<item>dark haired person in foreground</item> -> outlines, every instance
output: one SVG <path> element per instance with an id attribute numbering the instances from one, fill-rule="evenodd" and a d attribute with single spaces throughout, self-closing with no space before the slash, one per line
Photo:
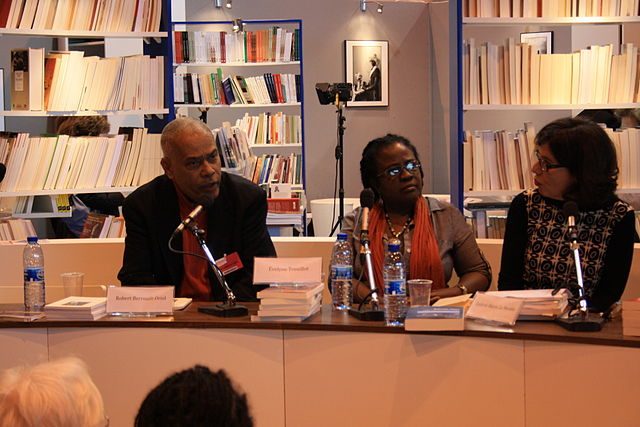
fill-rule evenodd
<path id="1" fill-rule="evenodd" d="M 471 228 L 466 222 L 461 212 L 448 203 L 422 196 L 424 174 L 416 148 L 405 137 L 389 134 L 383 137 L 372 140 L 364 149 L 360 163 L 361 178 L 364 188 L 371 188 L 374 192 L 376 200 L 369 217 L 369 227 L 375 279 L 379 292 L 383 293 L 382 267 L 386 242 L 393 237 L 401 241 L 401 249 L 407 260 L 407 279 L 432 279 L 432 297 L 449 297 L 487 289 L 491 281 L 490 267 L 478 247 Z M 347 233 L 354 247 L 354 253 L 359 253 L 360 247 L 359 238 L 361 230 L 361 208 L 346 215 L 342 231 Z M 354 278 L 365 277 L 360 257 L 356 256 L 354 263 Z M 354 288 L 354 299 L 362 299 L 370 290 L 366 285 Z M 460 279 L 453 287 L 448 285 L 454 269 Z"/>
<path id="2" fill-rule="evenodd" d="M 190 231 L 185 228 L 173 241 L 173 247 L 185 253 L 174 253 L 168 247 L 168 242 L 177 226 L 200 204 L 205 209 L 195 220 L 199 228 L 205 231 L 207 245 L 216 259 L 237 254 L 243 267 L 226 275 L 226 279 L 239 302 L 256 300 L 256 293 L 260 288 L 252 285 L 254 256 L 275 256 L 275 250 L 266 226 L 267 203 L 266 194 L 260 187 L 241 177 L 222 172 L 219 154 L 212 132 L 203 122 L 190 118 L 178 118 L 165 126 L 161 138 L 163 156 L 161 163 L 165 173 L 139 188 L 126 198 L 123 209 L 127 232 L 123 262 L 118 278 L 123 285 L 174 285 L 176 296 L 193 298 L 197 300 L 225 300 L 225 294 L 213 275 L 207 261 L 190 253 L 202 254 L 202 249 Z"/>
<path id="3" fill-rule="evenodd" d="M 172 427 L 176 426 L 189 427 L 203 426 L 210 427 L 253 427 L 253 420 L 250 413 L 246 395 L 237 392 L 224 370 L 220 370 L 214 373 L 206 367 L 197 365 L 192 368 L 171 375 L 149 393 L 143 402 L 135 419 L 135 427 Z"/>
<path id="4" fill-rule="evenodd" d="M 535 154 L 537 161 L 532 168 L 537 188 L 523 192 L 514 198 L 508 213 L 498 286 L 500 290 L 549 288 L 562 287 L 572 282 L 576 283 L 576 272 L 568 234 L 567 219 L 563 213 L 563 206 L 567 200 L 576 202 L 581 212 L 576 219 L 585 292 L 590 307 L 601 312 L 607 310 L 623 293 L 631 266 L 635 231 L 635 220 L 632 208 L 616 196 L 618 170 L 615 148 L 604 130 L 595 123 L 577 118 L 565 118 L 549 123 L 536 135 Z"/>

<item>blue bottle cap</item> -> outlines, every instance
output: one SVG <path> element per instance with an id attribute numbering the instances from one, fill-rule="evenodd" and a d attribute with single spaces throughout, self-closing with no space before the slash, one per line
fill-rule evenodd
<path id="1" fill-rule="evenodd" d="M 36 236 L 28 236 L 27 239 L 27 243 L 29 244 L 33 244 L 38 242 L 38 237 Z"/>
<path id="2" fill-rule="evenodd" d="M 337 240 L 342 241 L 346 241 L 347 239 L 347 234 L 345 233 L 338 233 L 337 236 Z"/>

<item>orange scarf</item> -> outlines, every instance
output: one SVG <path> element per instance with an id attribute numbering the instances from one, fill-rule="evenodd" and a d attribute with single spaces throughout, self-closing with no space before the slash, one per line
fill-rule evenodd
<path id="1" fill-rule="evenodd" d="M 415 204 L 413 221 L 415 225 L 411 242 L 411 254 L 409 264 L 408 279 L 417 278 L 433 280 L 432 289 L 440 289 L 445 287 L 444 272 L 427 202 L 424 198 L 420 197 Z M 382 269 L 385 250 L 383 243 L 383 237 L 387 226 L 382 203 L 378 203 L 372 208 L 369 219 L 369 230 L 375 280 L 379 292 L 384 293 L 384 285 Z"/>

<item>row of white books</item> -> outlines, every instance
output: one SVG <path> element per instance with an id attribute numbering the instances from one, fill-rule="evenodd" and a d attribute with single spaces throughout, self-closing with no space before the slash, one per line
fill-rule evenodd
<path id="1" fill-rule="evenodd" d="M 296 32 L 277 27 L 273 27 L 268 29 L 233 33 L 222 31 L 174 31 L 174 62 L 179 64 L 184 63 L 238 63 L 287 62 L 298 60 L 294 47 L 296 36 Z"/>
<path id="2" fill-rule="evenodd" d="M 614 131 L 608 128 L 606 130 L 614 144 L 616 151 L 619 171 L 618 178 L 618 188 L 640 188 L 640 129 L 634 128 L 623 129 Z"/>
<path id="3" fill-rule="evenodd" d="M 525 122 L 524 128 L 514 132 L 486 130 L 474 131 L 465 131 L 465 140 L 463 144 L 464 168 L 464 185 L 465 191 L 497 190 L 513 190 L 533 188 L 533 178 L 531 170 L 536 129 L 531 122 Z"/>
<path id="4" fill-rule="evenodd" d="M 80 51 L 51 52 L 45 56 L 44 48 L 12 49 L 11 98 L 11 110 L 53 111 L 145 110 L 164 108 L 164 65 L 162 56 L 152 57 L 147 55 L 101 58 L 96 56 L 84 57 L 84 53 Z"/>
<path id="5" fill-rule="evenodd" d="M 523 17 L 528 18 L 543 17 L 547 18 L 570 17 L 630 16 L 639 16 L 639 0 L 633 0 L 463 0 L 463 16 L 488 18 L 497 17 Z"/>
<path id="6" fill-rule="evenodd" d="M 322 293 L 324 286 L 323 282 L 305 285 L 273 285 L 257 293 L 260 303 L 257 315 L 252 315 L 250 320 L 260 322 L 301 322 L 319 311 L 322 303 Z"/>
<path id="7" fill-rule="evenodd" d="M 477 45 L 475 39 L 471 38 L 463 43 L 463 99 L 465 104 L 475 105 L 480 104 L 595 104 L 640 102 L 640 73 L 638 69 L 638 48 L 631 43 L 624 44 L 620 55 L 613 54 L 613 45 L 599 46 L 595 45 L 577 52 L 565 54 L 540 54 L 531 45 L 524 43 L 515 43 L 514 38 L 509 38 L 503 47 L 489 42 Z"/>
<path id="8" fill-rule="evenodd" d="M 26 240 L 28 236 L 37 236 L 36 232 L 31 221 L 27 219 L 14 218 L 0 219 L 0 241 L 10 241 L 15 240 L 22 241 Z"/>
<path id="9" fill-rule="evenodd" d="M 0 135 L 0 162 L 7 164 L 6 176 L 0 187 L 0 191 L 8 192 L 15 191 L 118 187 L 138 186 L 163 173 L 159 162 L 161 158 L 160 135 L 148 134 L 146 129 L 135 129 L 130 139 L 125 134 L 96 137 L 71 137 L 67 135 L 31 137 L 26 133 Z"/>
<path id="10" fill-rule="evenodd" d="M 251 116 L 247 113 L 241 118 L 236 121 L 236 126 L 247 133 L 249 144 L 255 145 L 274 144 L 302 144 L 302 121 L 300 115 L 288 115 L 281 112 L 275 113 L 261 113 L 256 116 Z"/>
<path id="11" fill-rule="evenodd" d="M 10 2 L 6 17 L 0 21 L 3 27 L 17 29 L 32 30 L 65 30 L 88 31 L 117 32 L 159 32 L 163 0 L 3 0 L 1 9 L 6 8 Z"/>
<path id="12" fill-rule="evenodd" d="M 222 73 L 219 71 L 215 73 L 202 74 L 190 73 L 174 73 L 174 87 L 175 103 L 215 105 L 249 104 L 298 103 L 299 77 L 294 74 L 277 74 L 267 73 L 262 75 L 247 77 L 231 75 L 223 78 Z"/>

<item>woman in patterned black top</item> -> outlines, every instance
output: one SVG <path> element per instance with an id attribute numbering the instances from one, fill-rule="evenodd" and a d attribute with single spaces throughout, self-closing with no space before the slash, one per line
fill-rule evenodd
<path id="1" fill-rule="evenodd" d="M 575 201 L 581 212 L 576 219 L 584 285 L 588 303 L 591 309 L 604 311 L 620 298 L 624 290 L 632 261 L 635 230 L 635 220 L 632 208 L 616 196 L 618 171 L 615 148 L 604 130 L 594 123 L 575 118 L 565 118 L 549 123 L 536 135 L 535 146 L 536 163 L 532 167 L 536 189 L 526 191 L 515 197 L 510 207 L 506 227 L 498 286 L 500 290 L 551 288 L 562 287 L 576 282 L 576 272 L 568 235 L 567 220 L 562 211 L 565 201 Z"/>

